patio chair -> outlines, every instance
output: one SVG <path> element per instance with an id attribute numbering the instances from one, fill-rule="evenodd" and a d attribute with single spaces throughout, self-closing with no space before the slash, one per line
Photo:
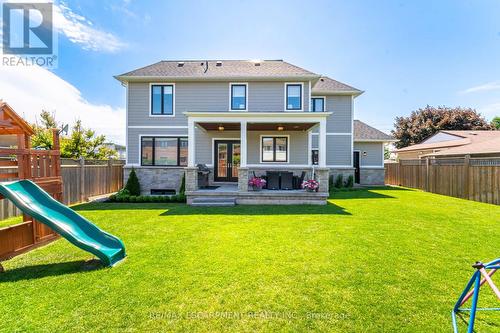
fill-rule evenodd
<path id="1" fill-rule="evenodd" d="M 266 172 L 267 178 L 267 189 L 272 190 L 277 190 L 280 188 L 279 179 L 279 172 Z"/>
<path id="2" fill-rule="evenodd" d="M 284 190 L 292 190 L 293 188 L 293 173 L 291 172 L 281 172 L 281 184 L 280 188 Z"/>
<path id="3" fill-rule="evenodd" d="M 294 176 L 294 181 L 293 188 L 296 189 L 301 189 L 301 186 L 305 178 L 306 174 L 306 172 L 304 171 L 302 171 L 301 176 Z"/>

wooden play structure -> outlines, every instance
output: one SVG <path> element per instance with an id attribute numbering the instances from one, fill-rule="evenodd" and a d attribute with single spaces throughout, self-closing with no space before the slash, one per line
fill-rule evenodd
<path id="1" fill-rule="evenodd" d="M 60 154 L 59 133 L 57 129 L 52 129 L 53 141 L 53 150 L 39 150 L 31 148 L 30 140 L 34 132 L 30 125 L 21 117 L 6 103 L 0 100 L 0 139 L 6 136 L 17 137 L 17 148 L 0 148 L 0 182 L 28 179 L 34 182 L 58 201 L 62 201 L 62 183 Z M 4 260 L 54 240 L 59 236 L 53 230 L 24 213 L 23 222 L 16 225 L 0 228 L 0 261 Z"/>

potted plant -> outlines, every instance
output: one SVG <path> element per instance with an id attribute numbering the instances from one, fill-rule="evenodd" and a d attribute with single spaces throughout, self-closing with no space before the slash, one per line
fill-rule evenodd
<path id="1" fill-rule="evenodd" d="M 259 177 L 253 177 L 249 180 L 248 185 L 252 187 L 254 191 L 258 191 L 262 189 L 266 184 L 266 180 Z"/>
<path id="2" fill-rule="evenodd" d="M 302 183 L 302 188 L 309 192 L 315 192 L 318 190 L 319 186 L 319 182 L 315 180 L 311 179 L 312 180 L 307 180 Z"/>

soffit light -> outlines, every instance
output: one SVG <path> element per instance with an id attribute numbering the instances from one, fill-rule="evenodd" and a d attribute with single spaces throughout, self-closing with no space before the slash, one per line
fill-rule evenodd
<path id="1" fill-rule="evenodd" d="M 284 129 L 284 127 L 282 126 L 278 126 L 277 129 L 279 131 L 283 131 Z"/>
<path id="2" fill-rule="evenodd" d="M 223 127 L 225 126 L 219 125 L 218 128 L 219 131 L 224 131 L 225 128 Z"/>

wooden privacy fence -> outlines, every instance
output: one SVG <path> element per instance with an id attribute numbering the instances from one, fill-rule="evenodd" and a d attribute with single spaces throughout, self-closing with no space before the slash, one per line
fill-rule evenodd
<path id="1" fill-rule="evenodd" d="M 124 161 L 118 160 L 111 160 L 107 161 L 99 160 L 86 160 L 82 159 L 78 160 L 62 159 L 63 195 L 63 202 L 68 205 L 87 201 L 89 197 L 101 195 L 116 192 L 123 187 L 123 169 Z"/>
<path id="2" fill-rule="evenodd" d="M 396 185 L 420 189 L 429 192 L 461 198 L 493 204 L 500 205 L 500 158 L 472 158 L 467 157 L 463 158 L 430 159 L 408 160 L 402 160 L 397 163 L 385 163 L 385 183 L 391 185 Z"/>
<path id="3" fill-rule="evenodd" d="M 63 158 L 61 161 L 61 173 L 63 181 L 63 203 L 69 205 L 84 202 L 90 197 L 116 192 L 123 187 L 123 169 L 124 161 L 118 160 L 109 161 L 101 160 L 76 160 Z M 2 199 L 0 202 L 0 220 L 11 217 L 21 215 L 21 211 L 16 208 L 9 200 Z M 17 168 L 10 170 L 5 169 L 7 165 L 1 174 L 8 174 L 17 172 Z"/>

